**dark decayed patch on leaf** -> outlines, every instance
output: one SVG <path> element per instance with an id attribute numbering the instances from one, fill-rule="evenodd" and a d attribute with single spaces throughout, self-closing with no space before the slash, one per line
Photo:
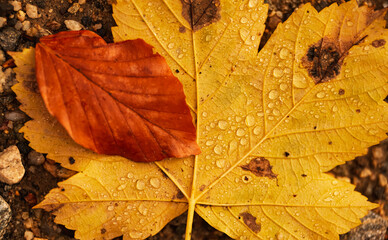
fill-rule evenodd
<path id="1" fill-rule="evenodd" d="M 256 233 L 260 232 L 261 228 L 261 224 L 256 223 L 256 219 L 258 219 L 251 214 L 247 212 L 244 212 L 239 214 L 239 217 L 242 217 L 244 222 L 252 231 Z"/>
<path id="2" fill-rule="evenodd" d="M 191 26 L 193 31 L 196 31 L 217 21 L 221 19 L 220 10 L 220 0 L 198 0 L 194 1 L 188 0 L 181 0 L 182 4 L 182 14 L 185 19 L 189 22 Z"/>
<path id="3" fill-rule="evenodd" d="M 376 39 L 378 40 L 374 40 L 371 45 L 376 48 L 383 46 L 387 43 L 386 42 L 384 39 Z"/>
<path id="4" fill-rule="evenodd" d="M 303 67 L 307 69 L 309 74 L 313 79 L 316 84 L 320 83 L 327 82 L 334 78 L 339 74 L 341 66 L 343 62 L 343 56 L 339 51 L 338 46 L 332 41 L 327 38 L 323 38 L 316 43 L 310 46 L 306 54 L 302 59 L 302 63 Z"/>
<path id="5" fill-rule="evenodd" d="M 243 170 L 252 172 L 255 175 L 259 177 L 267 177 L 271 179 L 273 179 L 277 177 L 277 174 L 273 173 L 272 170 L 272 166 L 271 166 L 269 161 L 263 157 L 257 157 L 259 158 L 255 158 L 250 161 L 249 164 L 241 166 L 241 167 Z"/>
<path id="6" fill-rule="evenodd" d="M 98 35 L 89 31 L 73 31 L 42 37 L 36 48 L 36 75 L 40 92 L 49 112 L 58 119 L 74 140 L 79 144 L 98 153 L 122 156 L 135 161 L 149 162 L 171 157 L 185 157 L 200 153 L 199 147 L 196 142 L 196 134 L 189 108 L 186 103 L 182 85 L 172 73 L 164 58 L 154 52 L 152 47 L 140 39 L 108 44 Z"/>

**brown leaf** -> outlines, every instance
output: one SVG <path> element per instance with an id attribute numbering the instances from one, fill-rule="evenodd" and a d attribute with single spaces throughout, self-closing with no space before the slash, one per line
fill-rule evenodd
<path id="1" fill-rule="evenodd" d="M 88 31 L 76 31 L 56 34 L 42 38 L 36 49 L 36 74 L 39 88 L 45 103 L 50 113 L 55 116 L 77 143 L 98 153 L 120 155 L 135 161 L 143 161 L 148 162 L 163 159 L 169 157 L 184 157 L 200 153 L 196 140 L 195 130 L 189 108 L 186 104 L 182 85 L 172 73 L 163 57 L 153 51 L 152 47 L 140 39 L 108 44 L 95 33 Z"/>
<path id="2" fill-rule="evenodd" d="M 193 31 L 196 31 L 217 21 L 221 18 L 220 11 L 220 0 L 198 0 L 194 1 L 186 0 L 181 0 L 182 4 L 182 16 L 189 22 L 191 26 Z"/>

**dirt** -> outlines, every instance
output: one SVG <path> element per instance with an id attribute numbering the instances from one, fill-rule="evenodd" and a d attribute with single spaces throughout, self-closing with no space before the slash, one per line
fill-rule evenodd
<path id="1" fill-rule="evenodd" d="M 58 182 L 71 175 L 71 172 L 62 171 L 60 166 L 48 160 L 43 164 L 36 166 L 29 161 L 27 156 L 31 149 L 22 134 L 18 132 L 25 122 L 30 119 L 26 116 L 20 115 L 19 119 L 12 121 L 6 119 L 6 113 L 17 112 L 19 104 L 16 99 L 14 94 L 8 87 L 0 96 L 0 151 L 12 145 L 17 145 L 22 155 L 26 173 L 21 182 L 10 186 L 0 182 L 0 195 L 8 202 L 12 209 L 13 218 L 8 226 L 4 239 L 23 239 L 26 232 L 32 232 L 34 236 L 49 239 L 67 240 L 74 239 L 74 232 L 54 223 L 52 215 L 40 209 L 33 209 L 34 205 L 42 200 L 49 190 L 55 187 Z M 31 22 L 31 30 L 27 31 L 17 30 L 21 37 L 17 42 L 14 50 L 19 51 L 26 47 L 35 46 L 40 36 L 67 30 L 64 21 L 70 19 L 79 22 L 87 29 L 95 31 L 108 42 L 112 42 L 112 36 L 110 28 L 116 24 L 111 16 L 112 9 L 108 0 L 87 0 L 74 14 L 67 11 L 78 1 L 66 0 L 21 0 L 24 12 L 28 3 L 38 6 L 40 16 L 33 20 L 26 15 L 26 20 Z M 387 220 L 388 208 L 388 187 L 387 183 L 388 169 L 388 141 L 383 141 L 381 144 L 371 147 L 368 154 L 333 169 L 330 173 L 338 178 L 355 184 L 357 190 L 367 197 L 370 201 L 381 204 L 379 208 L 373 211 Z M 262 42 L 262 46 L 274 30 L 277 24 L 286 20 L 297 7 L 306 2 L 305 0 L 267 0 L 270 5 L 266 31 Z M 149 238 L 153 240 L 162 239 L 183 239 L 185 231 L 186 215 L 184 214 L 171 222 L 157 235 Z M 196 240 L 205 239 L 230 239 L 227 235 L 214 229 L 198 216 L 196 215 L 194 221 L 194 230 L 192 239 Z M 8 5 L 6 0 L 0 0 L 0 17 L 7 17 L 7 27 L 15 29 L 17 22 L 16 12 Z M 336 1 L 312 0 L 313 5 L 319 10 Z M 374 5 L 378 8 L 388 5 L 388 1 L 380 0 L 367 0 L 367 4 Z M 6 61 L 3 65 L 3 70 L 15 67 L 7 54 Z M 14 82 L 12 73 L 10 82 Z M 341 238 L 346 239 L 346 234 Z M 254 226 L 256 230 L 260 226 Z"/>

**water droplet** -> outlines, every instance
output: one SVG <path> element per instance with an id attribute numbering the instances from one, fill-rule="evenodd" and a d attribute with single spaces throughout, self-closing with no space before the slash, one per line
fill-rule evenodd
<path id="1" fill-rule="evenodd" d="M 173 43 L 169 43 L 168 46 L 169 49 L 171 49 L 176 45 Z"/>
<path id="2" fill-rule="evenodd" d="M 114 206 L 113 205 L 109 205 L 107 209 L 109 210 L 107 211 L 111 211 L 114 210 Z"/>
<path id="3" fill-rule="evenodd" d="M 216 161 L 216 165 L 218 168 L 222 168 L 225 167 L 226 164 L 226 160 L 222 159 L 220 159 Z"/>
<path id="4" fill-rule="evenodd" d="M 306 88 L 308 85 L 307 81 L 304 75 L 300 73 L 296 73 L 293 77 L 293 86 L 297 88 Z"/>
<path id="5" fill-rule="evenodd" d="M 239 32 L 240 34 L 241 39 L 244 41 L 246 40 L 249 35 L 249 30 L 248 30 L 245 28 L 241 28 Z"/>
<path id="6" fill-rule="evenodd" d="M 334 112 L 337 112 L 338 110 L 338 108 L 335 104 L 332 108 L 333 113 Z"/>
<path id="7" fill-rule="evenodd" d="M 249 7 L 252 8 L 257 6 L 258 2 L 258 0 L 250 0 L 248 4 Z"/>
<path id="8" fill-rule="evenodd" d="M 373 129 L 369 129 L 368 132 L 369 134 L 374 136 L 379 132 L 377 130 L 372 128 Z"/>
<path id="9" fill-rule="evenodd" d="M 242 145 L 246 145 L 247 143 L 247 139 L 246 138 L 242 138 L 240 141 L 241 146 Z"/>
<path id="10" fill-rule="evenodd" d="M 272 113 L 274 114 L 272 115 L 279 116 L 280 116 L 280 111 L 279 110 L 275 108 L 275 110 L 274 108 Z"/>
<path id="11" fill-rule="evenodd" d="M 353 22 L 351 21 L 347 21 L 346 25 L 347 23 L 347 27 L 348 25 L 349 27 L 353 26 Z"/>
<path id="12" fill-rule="evenodd" d="M 258 126 L 254 128 L 253 131 L 254 134 L 257 135 L 260 133 L 261 127 Z"/>
<path id="13" fill-rule="evenodd" d="M 328 197 L 324 199 L 325 202 L 329 202 L 333 201 L 333 198 L 329 197 Z"/>
<path id="14" fill-rule="evenodd" d="M 142 215 L 147 215 L 148 211 L 148 209 L 143 205 L 139 205 L 138 210 Z"/>
<path id="15" fill-rule="evenodd" d="M 214 144 L 214 141 L 209 140 L 211 141 L 206 141 L 205 145 L 206 144 L 208 146 L 210 146 Z"/>
<path id="16" fill-rule="evenodd" d="M 128 178 L 132 178 L 133 177 L 133 173 L 128 173 L 127 176 Z"/>
<path id="17" fill-rule="evenodd" d="M 277 78 L 280 78 L 283 74 L 283 72 L 284 74 L 283 69 L 275 67 L 273 70 L 273 76 Z"/>
<path id="18" fill-rule="evenodd" d="M 209 171 L 211 167 L 207 165 L 205 168 L 208 172 Z"/>
<path id="19" fill-rule="evenodd" d="M 218 122 L 218 127 L 223 130 L 224 130 L 228 127 L 228 123 L 225 121 L 222 120 Z"/>
<path id="20" fill-rule="evenodd" d="M 125 189 L 126 188 L 126 184 L 124 184 L 120 185 L 117 189 L 119 191 L 121 191 Z"/>
<path id="21" fill-rule="evenodd" d="M 211 41 L 212 37 L 211 35 L 206 35 L 205 40 L 207 42 Z"/>
<path id="22" fill-rule="evenodd" d="M 248 115 L 245 120 L 246 125 L 249 127 L 253 126 L 255 123 L 255 119 L 252 115 Z"/>
<path id="23" fill-rule="evenodd" d="M 214 152 L 219 155 L 222 153 L 222 147 L 220 145 L 216 145 L 214 148 Z"/>
<path id="24" fill-rule="evenodd" d="M 181 59 L 183 58 L 184 54 L 182 53 L 178 55 L 178 58 Z"/>
<path id="25" fill-rule="evenodd" d="M 144 190 L 145 189 L 145 185 L 144 181 L 140 180 L 139 179 L 136 183 L 136 188 L 139 190 Z"/>
<path id="26" fill-rule="evenodd" d="M 280 84 L 280 89 L 283 91 L 287 90 L 288 86 L 287 84 L 283 83 Z"/>
<path id="27" fill-rule="evenodd" d="M 224 217 L 225 215 L 225 213 L 223 212 L 221 212 L 219 213 L 220 217 Z"/>
<path id="28" fill-rule="evenodd" d="M 155 188 L 159 188 L 161 184 L 159 179 L 157 178 L 151 178 L 150 181 L 151 186 Z"/>
<path id="29" fill-rule="evenodd" d="M 339 194 L 338 190 L 337 192 L 336 190 L 333 194 L 334 196 L 338 196 Z"/>
<path id="30" fill-rule="evenodd" d="M 143 235 L 141 232 L 135 231 L 131 231 L 129 234 L 130 237 L 136 239 L 142 238 L 142 234 Z"/>
<path id="31" fill-rule="evenodd" d="M 203 117 L 207 117 L 208 116 L 207 112 L 203 112 L 202 115 Z"/>
<path id="32" fill-rule="evenodd" d="M 280 51 L 279 56 L 281 59 L 286 59 L 289 53 L 288 49 L 284 48 L 283 47 Z"/>
<path id="33" fill-rule="evenodd" d="M 276 90 L 271 90 L 268 95 L 269 98 L 273 100 L 279 97 L 279 92 Z"/>
<path id="34" fill-rule="evenodd" d="M 242 17 L 240 20 L 240 22 L 244 24 L 248 22 L 248 19 L 246 17 Z"/>
<path id="35" fill-rule="evenodd" d="M 321 91 L 322 92 L 318 92 L 316 95 L 317 98 L 324 98 L 326 94 L 325 92 Z"/>
<path id="36" fill-rule="evenodd" d="M 368 51 L 370 49 L 369 45 L 366 45 L 363 49 L 365 50 L 363 51 Z"/>
<path id="37" fill-rule="evenodd" d="M 236 132 L 236 135 L 241 137 L 242 136 L 245 134 L 245 130 L 240 128 L 240 130 L 239 128 Z"/>
<path id="38" fill-rule="evenodd" d="M 337 185 L 338 183 L 338 181 L 337 180 L 333 180 L 332 183 L 333 185 Z"/>

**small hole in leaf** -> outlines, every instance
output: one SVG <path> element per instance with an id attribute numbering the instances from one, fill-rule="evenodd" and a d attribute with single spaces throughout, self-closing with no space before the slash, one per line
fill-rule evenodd
<path id="1" fill-rule="evenodd" d="M 174 71 L 177 73 L 181 72 L 177 69 Z"/>
<path id="2" fill-rule="evenodd" d="M 284 152 L 284 156 L 287 157 L 291 154 L 288 152 Z"/>
<path id="3" fill-rule="evenodd" d="M 74 164 L 75 163 L 75 159 L 73 157 L 69 157 L 69 159 L 68 159 L 70 164 Z"/>
<path id="4" fill-rule="evenodd" d="M 388 102 L 388 95 L 387 95 L 384 100 L 387 104 Z"/>
<path id="5" fill-rule="evenodd" d="M 302 177 L 307 177 L 307 175 L 305 174 L 301 174 Z"/>

